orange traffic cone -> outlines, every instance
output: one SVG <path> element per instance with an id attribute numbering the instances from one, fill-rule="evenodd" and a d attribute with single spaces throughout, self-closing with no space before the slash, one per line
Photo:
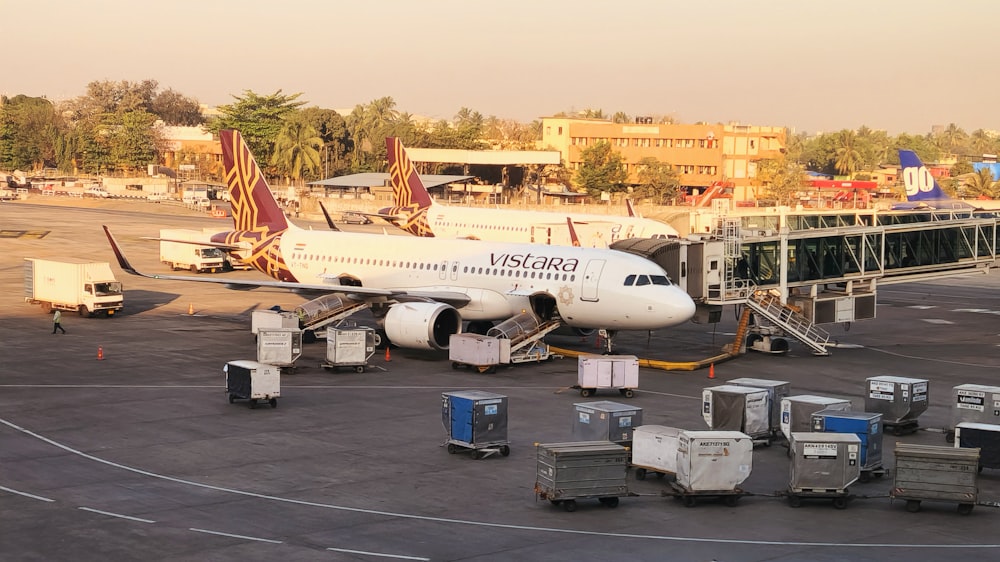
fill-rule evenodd
<path id="1" fill-rule="evenodd" d="M 710 366 L 708 378 L 710 379 L 714 379 L 715 377 L 714 364 L 713 362 Z"/>
<path id="2" fill-rule="evenodd" d="M 391 361 L 390 354 L 390 347 L 387 343 L 385 353 L 385 359 L 386 363 Z"/>
<path id="3" fill-rule="evenodd" d="M 193 303 L 189 303 L 188 314 L 189 315 L 194 315 L 194 312 Z"/>
<path id="4" fill-rule="evenodd" d="M 98 347 L 97 358 L 98 360 L 102 360 L 104 359 L 103 352 L 103 347 L 101 346 Z"/>

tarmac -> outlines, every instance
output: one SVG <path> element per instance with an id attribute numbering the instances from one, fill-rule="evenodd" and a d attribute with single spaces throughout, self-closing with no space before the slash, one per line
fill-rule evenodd
<path id="1" fill-rule="evenodd" d="M 287 291 L 232 291 L 220 286 L 139 278 L 120 273 L 100 226 L 107 224 L 139 270 L 165 273 L 154 238 L 160 228 L 231 227 L 229 222 L 166 205 L 114 202 L 51 205 L 32 200 L 0 204 L 0 340 L 5 343 L 0 383 L 0 556 L 5 560 L 435 560 L 678 560 L 682 561 L 835 560 L 908 561 L 999 557 L 1000 470 L 986 469 L 979 476 L 979 503 L 969 516 L 958 515 L 955 504 L 926 502 L 917 514 L 889 498 L 894 442 L 946 445 L 942 429 L 951 422 L 951 387 L 963 383 L 998 384 L 1000 278 L 994 274 L 880 287 L 876 320 L 827 327 L 837 344 L 830 356 L 819 358 L 797 343 L 783 356 L 752 353 L 707 369 L 675 372 L 641 368 L 639 389 L 631 400 L 609 391 L 584 400 L 576 390 L 577 362 L 570 358 L 503 368 L 493 375 L 453 368 L 445 353 L 380 349 L 365 372 L 324 370 L 324 342 L 307 345 L 294 373 L 284 375 L 277 409 L 227 402 L 222 367 L 231 360 L 256 358 L 248 317 L 254 308 L 293 307 L 304 299 Z M 733 506 L 707 499 L 690 508 L 662 493 L 671 489 L 662 479 L 628 477 L 630 493 L 615 509 L 583 499 L 571 514 L 535 496 L 536 443 L 573 441 L 574 403 L 609 400 L 642 408 L 643 423 L 702 430 L 701 390 L 741 376 L 790 381 L 793 394 L 818 394 L 852 399 L 856 411 L 864 408 L 865 379 L 878 374 L 929 379 L 929 409 L 918 418 L 922 430 L 907 436 L 884 435 L 885 477 L 850 486 L 853 497 L 844 511 L 820 500 L 793 509 L 782 495 L 789 482 L 789 460 L 780 442 L 755 450 L 751 475 L 742 487 L 750 493 Z M 117 318 L 62 317 L 67 334 L 51 335 L 51 317 L 23 301 L 23 257 L 108 260 L 125 285 L 125 308 Z M 441 392 L 479 388 L 509 396 L 510 457 L 448 454 L 441 417 Z M 719 325 L 687 324 L 670 330 L 619 335 L 615 352 L 654 360 L 688 362 L 716 355 L 734 337 L 737 315 L 730 308 Z M 555 347 L 600 353 L 599 341 L 570 335 L 547 338 Z M 379 225 L 346 227 L 380 233 Z M 257 272 L 230 272 L 224 276 L 255 277 Z"/>

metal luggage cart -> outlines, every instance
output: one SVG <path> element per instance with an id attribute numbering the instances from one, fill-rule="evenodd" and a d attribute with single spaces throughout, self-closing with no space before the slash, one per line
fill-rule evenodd
<path id="1" fill-rule="evenodd" d="M 583 441 L 578 442 L 543 444 L 536 445 L 536 480 L 534 491 L 538 499 L 546 500 L 570 513 L 577 510 L 577 500 L 596 499 L 603 505 L 612 508 L 618 507 L 620 497 L 632 495 L 628 490 L 626 481 L 627 471 L 626 448 L 606 441 Z"/>
<path id="2" fill-rule="evenodd" d="M 511 453 L 507 434 L 508 420 L 508 400 L 506 396 L 478 390 L 442 392 L 442 421 L 448 436 L 444 443 L 450 455 L 468 451 L 473 459 L 481 459 L 496 454 L 505 457 Z"/>
<path id="3" fill-rule="evenodd" d="M 342 367 L 351 367 L 358 373 L 363 373 L 368 366 L 368 362 L 374 354 L 376 348 L 381 342 L 381 338 L 373 328 L 367 327 L 354 327 L 352 328 L 332 328 L 327 330 L 327 344 L 326 361 L 320 365 L 327 370 L 335 370 Z"/>
<path id="4" fill-rule="evenodd" d="M 906 511 L 913 513 L 921 510 L 921 501 L 956 502 L 958 513 L 964 515 L 971 514 L 978 497 L 977 477 L 980 460 L 980 449 L 931 446 L 901 443 L 897 443 L 895 450 L 896 463 L 893 486 L 890 493 L 890 498 L 906 501 Z"/>
<path id="5" fill-rule="evenodd" d="M 670 496 L 680 500 L 685 507 L 693 507 L 698 503 L 699 499 L 710 498 L 715 498 L 730 507 L 735 507 L 742 496 L 749 495 L 749 493 L 738 487 L 730 490 L 689 490 L 679 483 L 675 481 L 670 481 L 671 490 L 663 490 L 662 496 Z"/>

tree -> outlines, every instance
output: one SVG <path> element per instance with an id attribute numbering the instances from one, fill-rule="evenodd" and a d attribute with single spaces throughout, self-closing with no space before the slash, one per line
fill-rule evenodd
<path id="1" fill-rule="evenodd" d="M 300 110 L 300 117 L 315 129 L 323 144 L 321 152 L 323 166 L 322 171 L 323 178 L 337 175 L 348 167 L 347 156 L 352 151 L 354 146 L 344 118 L 334 110 L 311 107 Z"/>
<path id="2" fill-rule="evenodd" d="M 970 148 L 974 155 L 980 155 L 990 153 L 995 155 L 997 143 L 993 134 L 981 129 L 976 129 L 969 138 Z"/>
<path id="3" fill-rule="evenodd" d="M 857 149 L 857 136 L 855 131 L 846 129 L 838 132 L 838 146 L 836 150 L 837 158 L 835 164 L 837 171 L 844 175 L 851 176 L 860 169 L 862 158 L 860 153 Z"/>
<path id="4" fill-rule="evenodd" d="M 61 120 L 51 102 L 46 99 L 19 95 L 12 98 L 0 98 L 0 168 L 11 170 L 18 169 L 30 170 L 39 168 L 56 166 L 58 161 L 55 148 L 60 137 Z"/>
<path id="5" fill-rule="evenodd" d="M 637 177 L 638 185 L 633 192 L 638 197 L 651 199 L 657 204 L 663 205 L 672 200 L 676 199 L 680 191 L 679 174 L 673 169 L 669 163 L 662 162 L 652 157 L 646 157 L 639 160 Z"/>
<path id="6" fill-rule="evenodd" d="M 758 199 L 773 199 L 778 205 L 789 205 L 796 194 L 802 187 L 805 181 L 804 168 L 799 164 L 782 157 L 782 158 L 762 160 L 758 163 L 757 172 L 757 178 L 761 183 L 762 193 L 758 194 Z"/>
<path id="7" fill-rule="evenodd" d="M 294 180 L 298 180 L 308 173 L 314 173 L 318 171 L 320 166 L 320 150 L 323 145 L 323 140 L 314 128 L 300 118 L 287 120 L 275 140 L 275 149 L 271 161 L 272 165 Z"/>
<path id="8" fill-rule="evenodd" d="M 204 120 L 199 103 L 194 99 L 186 97 L 172 89 L 168 89 L 155 95 L 151 101 L 149 111 L 159 117 L 166 125 L 177 126 L 196 126 L 202 124 Z"/>
<path id="9" fill-rule="evenodd" d="M 302 93 L 286 95 L 279 90 L 272 94 L 263 96 L 247 89 L 242 96 L 232 96 L 236 101 L 231 104 L 219 106 L 220 116 L 210 120 L 204 129 L 215 134 L 224 129 L 232 129 L 239 130 L 258 162 L 270 162 L 274 149 L 274 143 L 287 118 L 306 102 L 297 100 Z"/>
<path id="10" fill-rule="evenodd" d="M 143 110 L 138 110 L 116 114 L 110 130 L 110 157 L 112 165 L 116 168 L 127 173 L 133 173 L 138 170 L 146 168 L 150 164 L 155 163 L 158 152 L 158 137 L 153 126 L 157 116 Z"/>
<path id="11" fill-rule="evenodd" d="M 582 162 L 574 178 L 575 183 L 579 186 L 586 189 L 591 196 L 596 196 L 606 192 L 614 192 L 623 190 L 627 174 L 622 165 L 622 156 L 617 152 L 613 151 L 610 144 L 602 140 L 580 151 Z"/>
<path id="12" fill-rule="evenodd" d="M 613 123 L 620 124 L 630 123 L 631 119 L 625 112 L 619 111 L 613 115 L 611 119 Z"/>
<path id="13" fill-rule="evenodd" d="M 977 172 L 968 176 L 961 184 L 965 189 L 964 196 L 973 198 L 983 196 L 991 199 L 997 197 L 997 183 L 993 177 L 992 172 L 988 167 L 984 167 Z"/>

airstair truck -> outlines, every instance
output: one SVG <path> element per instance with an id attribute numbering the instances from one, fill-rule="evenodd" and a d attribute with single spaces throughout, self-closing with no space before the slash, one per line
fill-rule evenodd
<path id="1" fill-rule="evenodd" d="M 160 229 L 160 261 L 173 270 L 180 269 L 189 269 L 192 273 L 211 272 L 222 272 L 226 267 L 225 253 L 216 247 L 198 245 L 197 242 L 204 242 L 205 234 L 199 230 L 177 229 Z"/>
<path id="2" fill-rule="evenodd" d="M 75 262 L 57 261 L 33 258 L 25 258 L 24 264 L 25 288 L 25 301 L 30 304 L 39 304 L 46 313 L 55 309 L 78 312 L 82 316 L 101 315 L 111 317 L 123 308 L 122 283 L 116 280 L 108 262 Z"/>

